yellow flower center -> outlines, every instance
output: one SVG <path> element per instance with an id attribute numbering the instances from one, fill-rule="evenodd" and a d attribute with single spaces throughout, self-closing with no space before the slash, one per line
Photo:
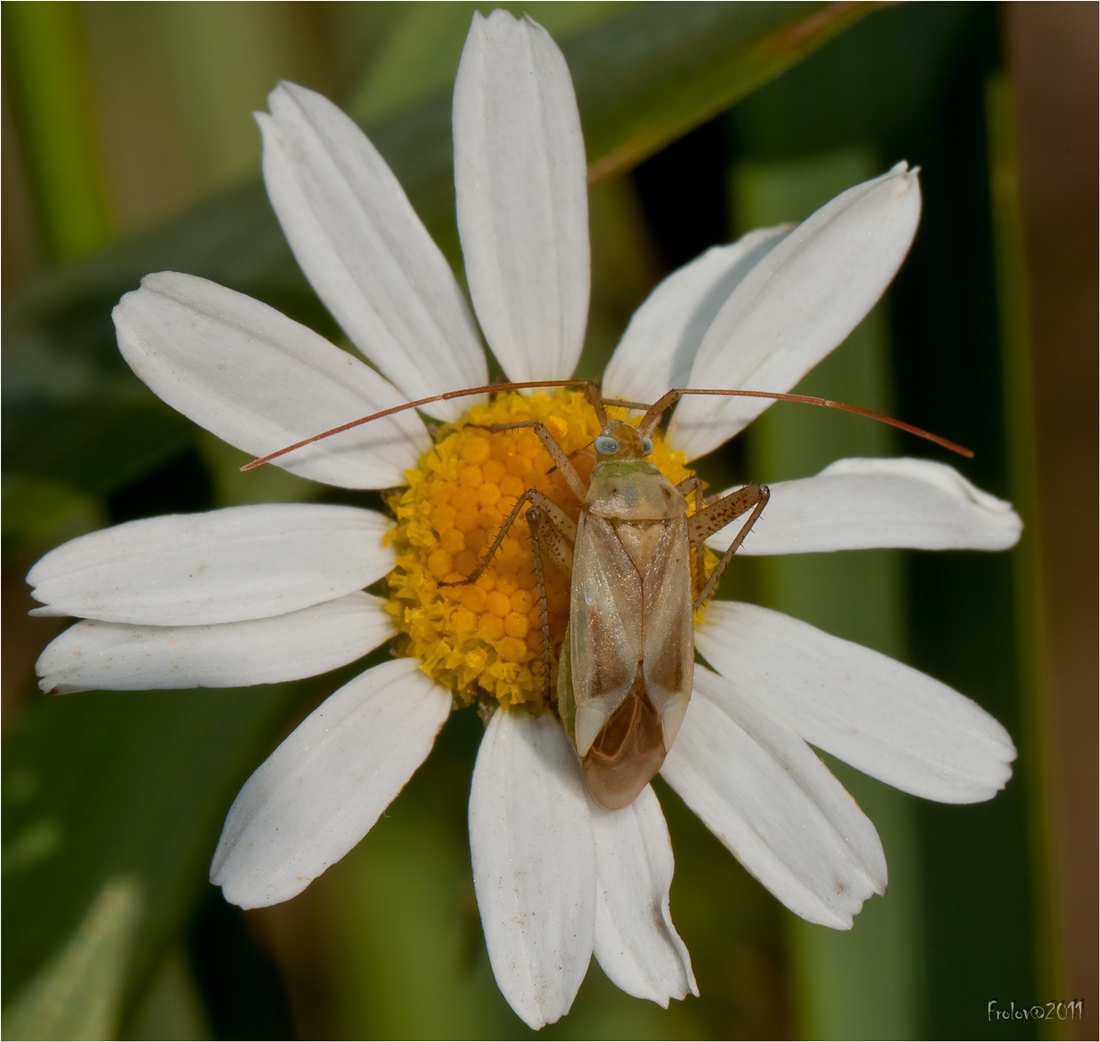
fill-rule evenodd
<path id="1" fill-rule="evenodd" d="M 388 578 L 389 605 L 401 633 L 396 653 L 419 657 L 423 669 L 468 703 L 485 694 L 503 705 L 543 702 L 547 688 L 543 664 L 543 619 L 528 526 L 521 512 L 509 529 L 488 564 L 473 583 L 469 582 L 517 501 L 530 487 L 541 491 L 575 520 L 582 507 L 531 427 L 489 432 L 482 427 L 532 419 L 544 423 L 587 484 L 594 460 L 578 453 L 597 437 L 601 429 L 590 404 L 580 392 L 565 390 L 552 395 L 501 393 L 487 406 L 474 407 L 466 419 L 439 429 L 435 445 L 408 474 L 409 487 L 388 500 L 399 522 L 390 536 L 397 563 Z M 544 568 L 550 640 L 555 662 L 563 638 L 569 609 L 569 579 L 547 562 Z M 650 459 L 674 485 L 690 475 L 682 453 L 672 451 L 657 434 Z"/>

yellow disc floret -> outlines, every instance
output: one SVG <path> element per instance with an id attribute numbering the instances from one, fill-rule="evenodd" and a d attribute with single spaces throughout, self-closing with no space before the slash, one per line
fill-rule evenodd
<path id="1" fill-rule="evenodd" d="M 528 488 L 540 490 L 575 520 L 582 507 L 531 427 L 492 432 L 484 427 L 536 419 L 547 427 L 584 481 L 588 481 L 593 459 L 580 453 L 601 433 L 598 421 L 585 395 L 568 390 L 553 394 L 499 393 L 490 405 L 474 407 L 464 421 L 438 429 L 435 446 L 419 462 L 418 470 L 408 472 L 409 487 L 389 499 L 398 523 L 390 537 L 397 565 L 388 578 L 390 610 L 402 634 L 396 652 L 420 658 L 424 669 L 468 703 L 485 694 L 505 705 L 543 702 L 548 687 L 543 664 L 543 616 L 524 507 L 479 575 L 470 582 L 512 509 Z M 569 613 L 569 579 L 548 564 L 544 571 L 551 650 L 556 661 Z M 650 459 L 674 485 L 689 476 L 682 453 L 672 452 L 657 435 Z"/>

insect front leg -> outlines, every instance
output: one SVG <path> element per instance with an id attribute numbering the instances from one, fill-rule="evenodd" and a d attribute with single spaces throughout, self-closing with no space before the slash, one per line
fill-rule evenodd
<path id="1" fill-rule="evenodd" d="M 697 610 L 710 597 L 719 578 L 734 554 L 741 545 L 771 497 L 768 485 L 756 484 L 745 486 L 726 495 L 708 505 L 688 519 L 689 535 L 701 558 L 703 541 L 751 509 L 751 513 L 699 592 L 693 604 L 693 610 Z"/>
<path id="2" fill-rule="evenodd" d="M 523 428 L 528 428 L 533 430 L 554 462 L 555 466 L 580 502 L 584 502 L 587 494 L 587 488 L 565 452 L 545 425 L 537 420 L 523 420 L 509 423 L 491 424 L 469 424 L 469 426 L 494 432 L 500 432 Z"/>
<path id="3" fill-rule="evenodd" d="M 552 521 L 571 543 L 575 539 L 576 525 L 560 507 L 538 490 L 532 488 L 526 490 L 519 498 L 501 525 L 494 539 L 470 575 L 463 580 L 441 581 L 440 586 L 470 585 L 476 582 L 484 572 L 509 531 L 515 523 L 524 505 L 531 504 L 531 509 L 537 508 L 554 520 Z"/>
<path id="4" fill-rule="evenodd" d="M 576 525 L 562 509 L 544 494 L 533 488 L 527 490 L 520 496 L 472 573 L 464 580 L 439 582 L 440 586 L 472 585 L 481 577 L 524 507 L 528 505 L 526 519 L 531 535 L 532 555 L 539 598 L 544 671 L 547 696 L 549 700 L 552 668 L 552 646 L 550 636 L 550 620 L 545 571 L 547 561 L 566 576 L 570 576 L 572 561 L 572 548 L 576 538 Z"/>

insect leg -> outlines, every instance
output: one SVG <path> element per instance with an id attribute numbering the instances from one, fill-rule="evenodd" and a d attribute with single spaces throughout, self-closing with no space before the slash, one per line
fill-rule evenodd
<path id="1" fill-rule="evenodd" d="M 530 503 L 533 509 L 537 505 L 545 514 L 549 515 L 558 531 L 571 542 L 575 539 L 576 525 L 560 507 L 538 490 L 532 488 L 526 490 L 518 499 L 499 529 L 493 541 L 470 576 L 462 580 L 438 582 L 440 586 L 451 586 L 473 584 L 482 575 L 525 504 Z"/>
<path id="2" fill-rule="evenodd" d="M 599 386 L 592 382 L 588 382 L 583 386 L 583 391 L 593 410 L 601 427 L 607 425 L 607 416 L 605 408 L 605 401 L 601 395 Z"/>
<path id="3" fill-rule="evenodd" d="M 697 610 L 711 595 L 720 576 L 736 551 L 740 547 L 770 498 L 770 489 L 766 484 L 746 485 L 719 499 L 688 519 L 689 532 L 692 542 L 701 545 L 705 539 L 717 532 L 750 509 L 752 512 L 707 580 L 694 602 L 692 610 Z"/>
<path id="4" fill-rule="evenodd" d="M 650 406 L 638 425 L 639 432 L 645 436 L 651 435 L 659 423 L 663 414 L 682 397 L 682 389 L 672 389 L 664 394 L 659 400 Z"/>
<path id="5" fill-rule="evenodd" d="M 579 501 L 583 502 L 587 494 L 587 489 L 565 452 L 545 425 L 535 420 L 523 420 L 508 423 L 492 424 L 470 424 L 466 426 L 495 432 L 499 432 L 521 428 L 530 428 L 537 435 L 563 477 Z"/>

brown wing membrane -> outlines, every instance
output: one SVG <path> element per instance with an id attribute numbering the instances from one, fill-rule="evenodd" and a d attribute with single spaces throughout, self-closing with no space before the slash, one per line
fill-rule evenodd
<path id="1" fill-rule="evenodd" d="M 582 759 L 582 769 L 587 790 L 594 801 L 606 810 L 618 810 L 631 804 L 661 767 L 666 752 L 663 740 L 660 718 L 650 702 L 639 675 L 627 696 L 609 718 L 606 724 Z"/>

